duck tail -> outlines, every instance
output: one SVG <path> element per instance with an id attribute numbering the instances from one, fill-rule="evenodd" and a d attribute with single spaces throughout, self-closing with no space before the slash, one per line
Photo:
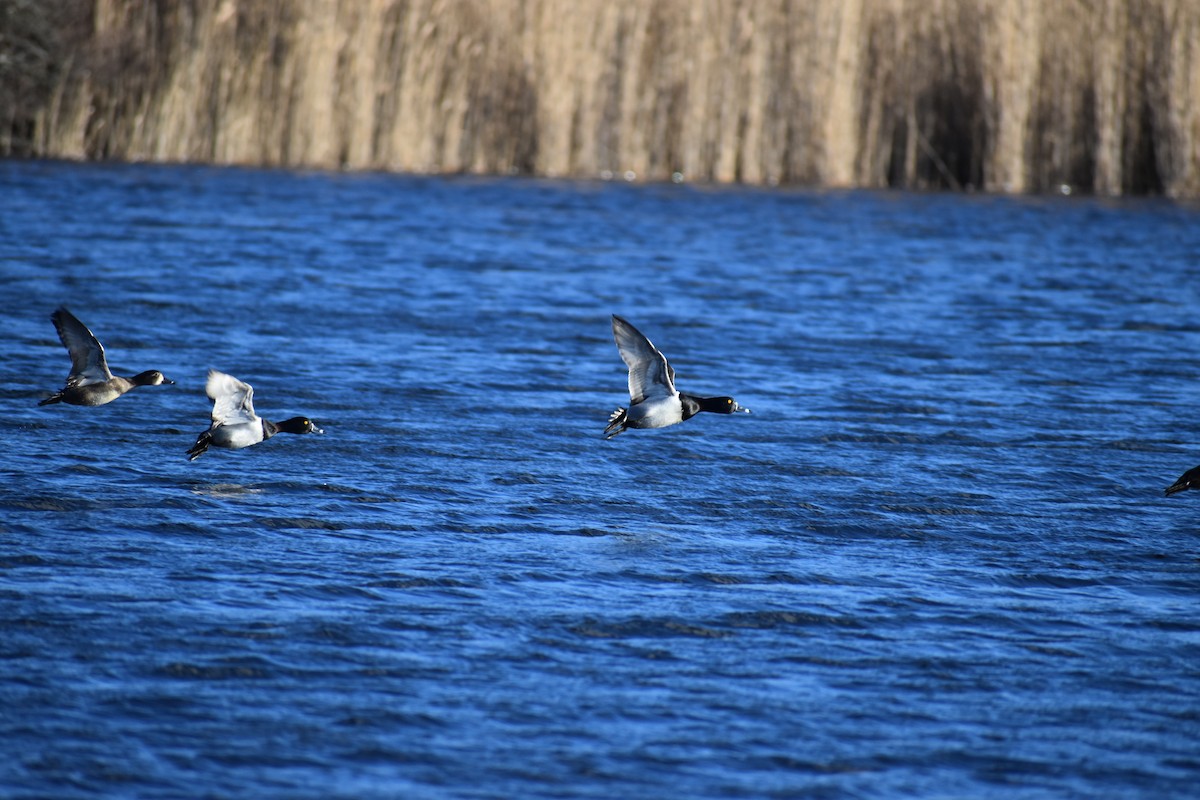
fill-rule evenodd
<path id="1" fill-rule="evenodd" d="M 1184 490 L 1200 488 L 1200 467 L 1196 467 L 1186 472 L 1177 480 L 1165 490 L 1165 496 L 1169 497 Z"/>
<path id="2" fill-rule="evenodd" d="M 605 429 L 604 434 L 604 439 L 607 440 L 612 438 L 626 429 L 627 425 L 627 409 L 620 407 L 613 412 Z"/>
<path id="3" fill-rule="evenodd" d="M 64 392 L 60 391 L 42 400 L 37 404 L 39 407 L 51 404 L 62 402 Z"/>
<path id="4" fill-rule="evenodd" d="M 210 444 L 212 436 L 210 431 L 206 431 L 200 434 L 196 442 L 187 452 L 189 462 L 193 461 L 206 452 Z"/>

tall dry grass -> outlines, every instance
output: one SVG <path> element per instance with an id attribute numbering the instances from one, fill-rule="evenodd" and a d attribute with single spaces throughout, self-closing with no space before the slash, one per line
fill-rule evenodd
<path id="1" fill-rule="evenodd" d="M 62 77 L 71 52 L 87 35 L 87 24 L 73 4 L 73 0 L 0 0 L 0 153 L 29 154 L 33 152 L 38 112 Z"/>
<path id="2" fill-rule="evenodd" d="M 57 156 L 384 169 L 414 172 L 475 172 L 578 176 L 632 172 L 643 178 L 816 184 L 834 186 L 974 187 L 1006 191 L 1045 191 L 1065 184 L 1102 193 L 1162 192 L 1175 196 L 1200 196 L 1200 3 L 1190 0 L 654 0 L 61 0 L 92 25 L 86 42 L 61 63 L 29 118 L 35 152 Z"/>

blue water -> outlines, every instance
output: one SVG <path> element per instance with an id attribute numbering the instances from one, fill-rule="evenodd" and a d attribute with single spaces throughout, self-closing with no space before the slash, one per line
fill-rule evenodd
<path id="1" fill-rule="evenodd" d="M 1200 208 L 1157 201 L 820 192 L 0 162 L 0 322 L 5 340 L 0 411 L 0 795 L 7 797 L 401 798 L 672 797 L 1195 797 L 1200 775 L 1200 492 L 1164 499 L 1162 488 L 1200 461 Z M 631 319 L 670 357 L 684 392 L 732 395 L 755 412 L 600 439 L 609 412 L 627 399 L 625 374 L 608 326 L 613 311 Z M 48 317 L 61 302 L 99 334 L 118 373 L 160 368 L 177 385 L 142 388 L 103 408 L 35 405 L 63 382 L 70 364 Z M 310 415 L 326 432 L 185 460 L 211 409 L 202 389 L 209 366 L 250 381 L 262 416 Z"/>

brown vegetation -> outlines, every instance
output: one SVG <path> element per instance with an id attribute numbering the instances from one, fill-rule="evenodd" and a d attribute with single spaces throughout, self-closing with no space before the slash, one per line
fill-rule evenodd
<path id="1" fill-rule="evenodd" d="M 71 0 L 0 0 L 0 153 L 27 154 L 33 152 L 33 140 L 37 115 L 63 74 L 71 53 L 87 35 L 88 25 Z"/>
<path id="2" fill-rule="evenodd" d="M 1004 191 L 1047 191 L 1062 185 L 1099 192 L 1200 196 L 1200 4 L 1192 0 L 688 0 L 52 0 L 0 0 L 0 78 L 0 150 L 53 156 L 384 169 L 411 172 L 525 173 L 565 177 L 633 173 L 640 178 L 811 184 L 835 186 L 972 187 Z M 29 14 L 50 7 L 87 35 L 50 40 Z M 16 8 L 24 23 L 3 25 Z M 12 84 L 5 69 L 27 76 Z"/>

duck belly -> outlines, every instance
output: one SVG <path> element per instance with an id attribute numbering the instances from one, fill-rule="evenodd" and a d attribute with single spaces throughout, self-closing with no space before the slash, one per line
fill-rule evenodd
<path id="1" fill-rule="evenodd" d="M 638 428 L 660 428 L 679 423 L 683 420 L 681 403 L 676 396 L 653 401 L 646 401 L 634 405 L 628 409 L 627 414 L 628 426 Z"/>
<path id="2" fill-rule="evenodd" d="M 229 449 L 239 449 L 259 443 L 264 439 L 262 427 L 258 422 L 219 426 L 211 431 L 211 445 Z"/>

